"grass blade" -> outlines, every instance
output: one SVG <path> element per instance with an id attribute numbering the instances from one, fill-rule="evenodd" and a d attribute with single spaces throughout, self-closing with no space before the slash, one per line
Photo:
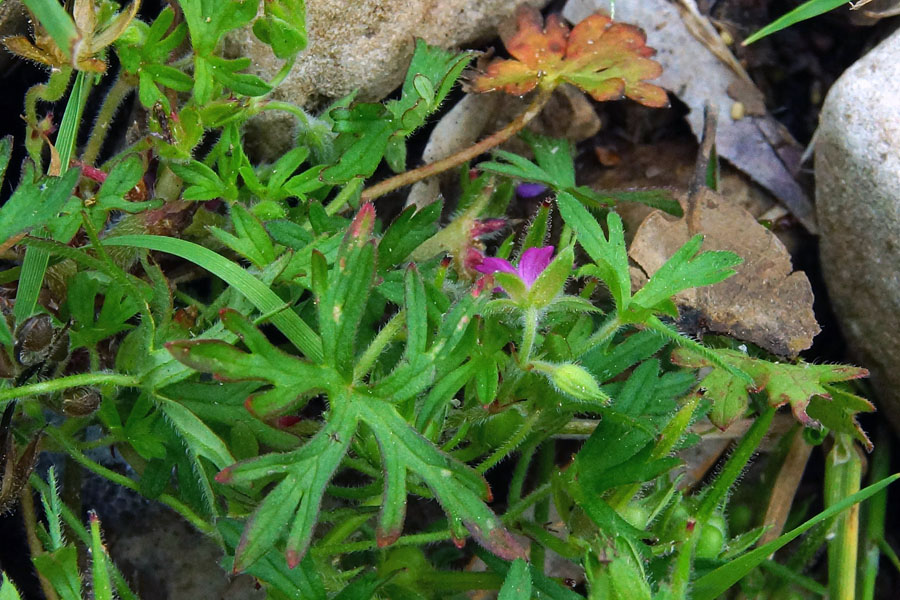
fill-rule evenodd
<path id="1" fill-rule="evenodd" d="M 264 314 L 272 313 L 271 321 L 304 355 L 315 362 L 320 362 L 323 356 L 321 339 L 293 310 L 280 310 L 284 305 L 284 301 L 267 286 L 238 265 L 222 256 L 204 247 L 185 240 L 162 236 L 144 235 L 127 235 L 105 239 L 102 243 L 106 246 L 129 246 L 169 253 L 189 261 L 207 270 L 238 290 L 246 297 Z"/>
<path id="2" fill-rule="evenodd" d="M 747 38 L 743 43 L 744 47 L 762 38 L 800 22 L 814 17 L 834 9 L 846 3 L 848 0 L 810 0 L 805 3 L 772 22 Z"/>
<path id="3" fill-rule="evenodd" d="M 873 484 L 838 502 L 806 522 L 776 539 L 722 566 L 703 576 L 694 582 L 692 599 L 697 600 L 713 600 L 719 597 L 749 572 L 764 561 L 773 553 L 819 523 L 833 517 L 852 506 L 869 498 L 900 478 L 900 472 Z"/>

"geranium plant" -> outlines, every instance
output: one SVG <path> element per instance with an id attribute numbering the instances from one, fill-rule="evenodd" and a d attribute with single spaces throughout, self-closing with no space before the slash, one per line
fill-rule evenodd
<path id="1" fill-rule="evenodd" d="M 36 25 L 32 37 L 6 40 L 9 50 L 52 67 L 48 80 L 25 96 L 29 156 L 15 190 L 0 211 L 0 237 L 7 259 L 0 331 L 2 507 L 22 501 L 32 557 L 47 598 L 135 598 L 103 546 L 97 514 L 86 521 L 63 504 L 55 474 L 31 471 L 38 449 L 64 453 L 80 467 L 167 506 L 222 547 L 225 570 L 253 574 L 272 598 L 455 598 L 474 590 L 499 591 L 500 598 L 714 598 L 747 576 L 771 582 L 759 566 L 789 541 L 885 488 L 896 476 L 884 477 L 861 492 L 848 483 L 818 516 L 753 550 L 764 528 L 730 533 L 723 514 L 730 493 L 782 404 L 789 403 L 801 426 L 833 434 L 840 449 L 868 442 L 854 418 L 871 406 L 839 383 L 865 374 L 859 368 L 784 364 L 719 339 L 710 345 L 678 333 L 673 296 L 687 288 L 713 285 L 729 277 L 741 258 L 729 252 L 702 252 L 702 235 L 690 240 L 642 286 L 632 287 L 623 224 L 609 198 L 577 183 L 569 144 L 522 131 L 562 82 L 573 83 L 599 102 L 627 98 L 655 108 L 668 105 L 665 92 L 651 81 L 661 73 L 641 30 L 597 14 L 570 29 L 558 17 L 523 8 L 507 45 L 510 55 L 465 75 L 471 92 L 534 93 L 532 104 L 502 131 L 444 161 L 406 172 L 406 139 L 438 109 L 474 57 L 418 42 L 400 96 L 383 104 L 342 101 L 319 117 L 269 97 L 306 43 L 302 0 L 178 0 L 146 23 L 135 17 L 137 6 L 77 0 L 71 16 L 56 2 L 28 2 Z M 472 160 L 520 132 L 533 151 L 531 159 L 498 149 L 464 178 L 455 216 L 446 219 L 441 203 L 403 210 L 388 222 L 376 199 L 407 184 Z M 679 484 L 680 450 L 699 441 L 691 425 L 708 413 L 717 426 L 742 417 L 752 423 L 716 476 L 690 494 Z M 255 164 L 244 151 L 243 124 L 266 110 L 288 111 L 299 121 L 296 144 L 272 165 Z M 246 26 L 286 64 L 272 82 L 248 73 L 249 59 L 224 59 L 219 52 L 227 32 Z M 107 120 L 133 91 L 146 110 L 143 135 L 101 163 Z M 88 91 L 115 51 L 120 65 L 84 148 L 76 145 Z M 539 183 L 552 197 L 519 232 L 506 216 L 513 183 Z M 86 449 L 104 447 L 128 463 L 124 475 L 95 462 Z M 59 124 L 37 102 L 62 97 L 75 74 L 65 114 Z M 582 574 L 572 589 L 550 567 L 551 552 Z M 382 162 L 401 174 L 380 182 L 369 181 Z M 0 141 L 0 174 L 6 170 L 13 139 Z M 474 555 L 486 564 L 485 573 L 459 570 Z M 92 551 L 89 571 L 79 570 L 78 546 Z M 582 442 L 563 459 L 557 450 L 573 435 Z M 4 578 L 0 598 L 18 598 L 12 583 Z M 497 246 L 483 239 L 500 231 L 510 236 Z M 817 586 L 798 566 L 795 581 Z M 675 202 L 656 197 L 655 204 L 676 212 Z M 563 220 L 555 235 L 549 226 L 551 214 Z M 35 510 L 32 490 L 38 491 L 44 515 Z"/>

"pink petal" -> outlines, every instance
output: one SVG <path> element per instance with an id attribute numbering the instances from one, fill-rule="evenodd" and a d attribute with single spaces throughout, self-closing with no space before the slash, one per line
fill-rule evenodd
<path id="1" fill-rule="evenodd" d="M 539 275 L 551 262 L 554 250 L 554 246 L 546 246 L 541 248 L 529 248 L 521 256 L 518 267 L 518 275 L 529 289 Z"/>
<path id="2" fill-rule="evenodd" d="M 485 257 L 481 264 L 474 268 L 481 273 L 492 274 L 499 271 L 516 275 L 517 273 L 516 269 L 512 266 L 510 262 L 504 259 L 493 257 Z"/>

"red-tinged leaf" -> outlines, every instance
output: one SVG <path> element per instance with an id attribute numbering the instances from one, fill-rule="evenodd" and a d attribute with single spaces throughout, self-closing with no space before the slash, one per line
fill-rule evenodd
<path id="1" fill-rule="evenodd" d="M 358 240 L 362 243 L 366 242 L 370 237 L 374 228 L 375 216 L 375 212 L 374 205 L 370 202 L 366 202 L 360 208 L 350 225 L 348 232 L 349 237 Z"/>
<path id="2" fill-rule="evenodd" d="M 796 419 L 805 426 L 820 426 L 819 422 L 807 414 L 807 407 L 813 398 L 820 397 L 838 403 L 828 413 L 831 421 L 840 420 L 846 424 L 848 418 L 852 420 L 857 412 L 864 411 L 866 406 L 854 400 L 856 396 L 842 393 L 839 398 L 831 393 L 834 389 L 827 384 L 860 378 L 868 375 L 868 371 L 863 368 L 844 365 L 826 365 L 778 363 L 750 357 L 738 351 L 721 349 L 715 351 L 724 362 L 750 375 L 754 384 L 744 386 L 745 392 L 766 392 L 771 406 L 778 407 L 789 404 Z M 710 417 L 717 426 L 724 429 L 737 418 L 745 405 L 741 401 L 741 393 L 729 376 L 723 374 L 724 370 L 707 359 L 686 348 L 678 348 L 672 354 L 671 360 L 678 365 L 693 368 L 714 367 L 698 386 L 705 389 L 705 397 L 714 402 Z M 843 411 L 839 420 L 835 411 Z M 852 435 L 860 435 L 848 430 Z"/>
<path id="3" fill-rule="evenodd" d="M 470 533 L 477 542 L 497 556 L 506 560 L 514 560 L 519 558 L 527 559 L 527 554 L 524 549 L 515 539 L 508 530 L 502 527 L 496 527 L 491 529 L 485 530 L 471 522 L 464 522 Z"/>
<path id="4" fill-rule="evenodd" d="M 646 81 L 662 74 L 661 66 L 650 58 L 656 51 L 646 46 L 646 38 L 642 30 L 633 26 L 612 21 L 609 17 L 598 13 L 585 19 L 570 31 L 557 15 L 551 15 L 543 25 L 539 11 L 531 7 L 522 6 L 517 13 L 517 28 L 514 34 L 503 41 L 514 60 L 493 60 L 483 73 L 473 78 L 471 88 L 475 92 L 502 90 L 509 94 L 521 95 L 530 91 L 539 85 L 551 89 L 563 82 L 574 84 L 599 101 L 615 100 L 627 97 L 648 106 L 663 107 L 668 105 L 667 95 L 663 89 Z"/>
<path id="5" fill-rule="evenodd" d="M 875 407 L 869 401 L 859 396 L 845 392 L 831 386 L 824 386 L 832 394 L 830 398 L 816 395 L 812 397 L 807 407 L 808 415 L 819 422 L 832 431 L 849 434 L 858 440 L 870 453 L 874 446 L 855 418 L 858 412 L 875 412 Z"/>
<path id="6" fill-rule="evenodd" d="M 539 11 L 527 5 L 522 5 L 516 13 L 517 29 L 513 35 L 503 39 L 504 44 L 511 55 L 535 71 L 545 68 L 553 68 L 563 59 L 565 55 L 569 30 L 556 14 L 550 15 L 544 25 Z"/>

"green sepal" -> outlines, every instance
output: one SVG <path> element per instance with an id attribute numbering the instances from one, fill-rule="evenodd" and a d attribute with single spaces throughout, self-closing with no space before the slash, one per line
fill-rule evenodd
<path id="1" fill-rule="evenodd" d="M 496 282 L 517 306 L 522 306 L 528 301 L 528 290 L 522 280 L 516 275 L 509 273 L 498 271 L 492 274 Z"/>
<path id="2" fill-rule="evenodd" d="M 570 246 L 558 254 L 550 264 L 541 272 L 528 291 L 526 301 L 527 306 L 537 308 L 545 308 L 559 295 L 563 292 L 566 282 L 571 275 L 574 261 L 574 249 Z"/>

